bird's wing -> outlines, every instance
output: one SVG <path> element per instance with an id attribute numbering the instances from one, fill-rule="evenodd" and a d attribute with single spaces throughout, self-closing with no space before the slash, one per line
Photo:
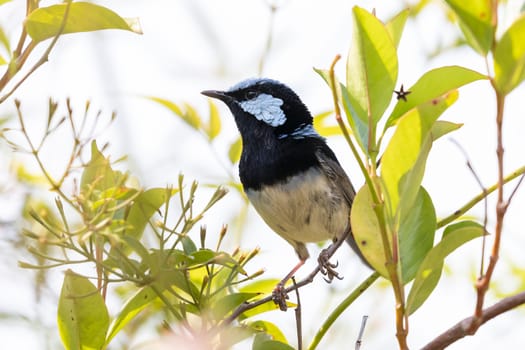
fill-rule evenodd
<path id="1" fill-rule="evenodd" d="M 321 144 L 317 151 L 317 157 L 321 166 L 328 177 L 333 184 L 342 189 L 344 197 L 351 207 L 354 198 L 356 194 L 355 190 L 349 178 L 341 166 L 332 150 L 325 144 Z"/>

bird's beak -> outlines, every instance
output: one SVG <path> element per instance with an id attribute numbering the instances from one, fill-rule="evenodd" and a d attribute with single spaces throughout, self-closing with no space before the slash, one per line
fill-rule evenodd
<path id="1" fill-rule="evenodd" d="M 201 94 L 202 94 L 209 97 L 218 99 L 224 102 L 227 102 L 232 99 L 231 98 L 226 92 L 217 90 L 206 90 L 201 92 Z"/>

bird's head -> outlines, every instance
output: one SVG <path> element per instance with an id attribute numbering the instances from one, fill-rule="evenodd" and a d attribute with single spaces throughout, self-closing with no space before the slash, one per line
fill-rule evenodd
<path id="1" fill-rule="evenodd" d="M 278 139 L 291 138 L 320 137 L 313 128 L 311 114 L 294 91 L 287 86 L 275 80 L 264 78 L 255 78 L 244 80 L 225 91 L 211 90 L 202 91 L 204 95 L 221 100 L 230 108 L 243 139 L 249 135 L 262 133 L 275 135 Z"/>

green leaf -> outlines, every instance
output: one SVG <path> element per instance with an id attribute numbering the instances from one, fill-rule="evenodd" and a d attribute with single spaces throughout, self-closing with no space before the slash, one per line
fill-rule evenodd
<path id="1" fill-rule="evenodd" d="M 107 29 L 118 29 L 130 31 L 141 34 L 140 24 L 137 18 L 125 19 L 107 8 L 87 2 L 75 2 L 68 5 L 65 3 L 39 8 L 30 13 L 24 22 L 27 32 L 36 43 L 56 36 L 60 29 L 65 13 L 67 7 L 69 6 L 69 10 L 67 20 L 62 34 L 81 32 L 88 32 Z"/>
<path id="2" fill-rule="evenodd" d="M 508 94 L 525 79 L 525 14 L 522 14 L 507 30 L 496 44 L 494 52 L 494 68 L 496 88 L 503 94 Z"/>
<path id="3" fill-rule="evenodd" d="M 181 239 L 181 240 L 185 254 L 189 255 L 197 251 L 197 248 L 195 244 L 191 239 L 191 238 L 187 236 L 183 236 Z"/>
<path id="4" fill-rule="evenodd" d="M 457 16 L 459 21 L 459 26 L 463 33 L 468 44 L 481 55 L 486 56 L 491 48 L 494 33 L 494 29 L 492 15 L 492 5 L 490 0 L 471 0 L 467 1 L 461 0 L 445 0 Z"/>
<path id="5" fill-rule="evenodd" d="M 129 299 L 126 302 L 111 324 L 108 333 L 105 344 L 108 345 L 114 337 L 119 332 L 143 310 L 147 306 L 154 301 L 158 297 L 151 287 L 143 287 Z"/>
<path id="6" fill-rule="evenodd" d="M 413 205 L 410 211 L 402 218 L 399 230 L 399 244 L 400 250 L 402 282 L 406 284 L 414 278 L 421 264 L 428 252 L 432 248 L 434 241 L 434 237 L 437 226 L 436 215 L 432 200 L 430 196 L 424 188 L 420 187 Z"/>
<path id="7" fill-rule="evenodd" d="M 316 131 L 321 135 L 325 137 L 336 135 L 341 135 L 342 131 L 338 125 L 331 125 L 327 124 L 327 118 L 333 115 L 334 111 L 323 112 L 318 114 L 313 117 L 313 124 Z"/>
<path id="8" fill-rule="evenodd" d="M 256 331 L 265 333 L 271 337 L 271 339 L 287 344 L 289 343 L 286 338 L 280 329 L 273 323 L 267 321 L 257 320 L 259 321 L 250 322 L 246 325 Z"/>
<path id="9" fill-rule="evenodd" d="M 290 345 L 271 339 L 271 336 L 265 333 L 258 333 L 254 338 L 252 346 L 252 350 L 295 350 Z"/>
<path id="10" fill-rule="evenodd" d="M 58 329 L 64 346 L 66 350 L 75 349 L 101 349 L 105 342 L 105 337 L 109 324 L 109 315 L 103 299 L 94 285 L 86 278 L 68 270 L 65 274 L 61 293 L 58 305 Z"/>
<path id="11" fill-rule="evenodd" d="M 259 296 L 259 293 L 232 293 L 220 298 L 213 303 L 211 310 L 216 321 L 217 320 L 221 320 L 223 319 L 240 305 L 255 297 Z"/>
<path id="12" fill-rule="evenodd" d="M 415 199 L 412 211 L 406 214 L 400 224 L 398 234 L 401 264 L 402 283 L 407 283 L 413 278 L 423 259 L 432 246 L 436 227 L 436 217 L 434 208 L 430 197 L 423 187 L 420 187 Z M 360 250 L 372 267 L 384 277 L 389 278 L 379 224 L 373 208 L 374 206 L 368 186 L 364 185 L 355 196 L 351 214 L 351 223 L 354 236 Z M 392 238 L 389 234 L 389 246 L 392 247 Z"/>
<path id="13" fill-rule="evenodd" d="M 1 55 L 0 58 L 0 65 L 4 65 L 8 63 Z"/>
<path id="14" fill-rule="evenodd" d="M 110 189 L 114 190 L 116 186 L 123 185 L 126 175 L 118 171 L 114 171 L 111 167 L 109 159 L 105 158 L 98 148 L 95 140 L 93 140 L 91 146 L 91 158 L 84 170 L 81 177 L 81 184 L 80 188 L 82 193 L 88 197 L 96 191 L 102 192 Z"/>
<path id="15" fill-rule="evenodd" d="M 422 181 L 427 157 L 432 144 L 431 129 L 437 119 L 450 105 L 456 101 L 458 95 L 457 90 L 443 96 L 436 98 L 430 102 L 422 104 L 408 112 L 399 122 L 395 132 L 386 149 L 382 158 L 381 177 L 384 188 L 385 203 L 389 217 L 394 219 L 394 222 L 398 222 L 402 215 L 412 207 L 413 201 Z"/>
<path id="16" fill-rule="evenodd" d="M 432 127 L 430 132 L 432 140 L 434 141 L 443 136 L 462 127 L 464 125 L 461 123 L 455 123 L 447 121 L 443 121 L 437 120 Z"/>
<path id="17" fill-rule="evenodd" d="M 360 147 L 365 154 L 368 154 L 368 140 L 369 134 L 367 121 L 360 119 L 352 104 L 357 102 L 352 102 L 346 87 L 335 77 L 336 87 L 336 92 L 338 99 L 342 104 L 351 130 L 355 137 Z M 323 79 L 327 83 L 331 90 L 333 90 L 332 84 L 328 70 L 318 69 L 314 69 Z"/>
<path id="18" fill-rule="evenodd" d="M 386 23 L 385 26 L 393 41 L 397 50 L 401 38 L 404 27 L 410 13 L 410 9 L 405 9 L 400 12 Z"/>
<path id="19" fill-rule="evenodd" d="M 385 126 L 385 130 L 395 124 L 399 118 L 413 108 L 421 104 L 429 103 L 434 99 L 439 97 L 466 84 L 470 83 L 477 80 L 486 79 L 488 77 L 477 72 L 458 66 L 446 66 L 431 70 L 425 73 L 412 87 L 407 90 L 411 92 L 406 101 L 399 99 Z"/>
<path id="20" fill-rule="evenodd" d="M 236 164 L 240 159 L 242 151 L 242 140 L 239 136 L 239 138 L 231 144 L 228 152 L 228 156 L 232 164 Z"/>
<path id="21" fill-rule="evenodd" d="M 358 118 L 368 126 L 369 134 L 375 137 L 375 131 L 377 123 L 390 103 L 397 78 L 398 70 L 398 63 L 396 49 L 389 33 L 383 24 L 374 15 L 359 7 L 353 7 L 353 32 L 347 64 L 347 86 L 350 103 Z M 367 145 L 367 149 L 373 149 L 375 145 Z M 367 141 L 373 143 L 375 139 Z"/>
<path id="22" fill-rule="evenodd" d="M 265 294 L 271 293 L 275 288 L 280 281 L 279 279 L 258 279 L 251 283 L 245 284 L 241 287 L 239 289 L 240 292 L 247 292 Z"/>
<path id="23" fill-rule="evenodd" d="M 446 228 L 441 241 L 429 251 L 418 270 L 407 300 L 407 311 L 409 315 L 417 310 L 426 300 L 430 295 L 436 286 L 440 278 L 445 258 L 456 249 L 472 239 L 483 236 L 484 232 L 484 227 L 475 222 L 471 221 L 465 221 L 452 224 Z"/>
<path id="24" fill-rule="evenodd" d="M 212 140 L 218 136 L 221 130 L 221 121 L 219 113 L 219 109 L 218 109 L 216 104 L 210 99 L 209 100 L 209 123 L 207 129 L 207 133 L 209 140 Z"/>
<path id="25" fill-rule="evenodd" d="M 184 122 L 194 129 L 199 130 L 202 123 L 200 117 L 195 109 L 188 104 L 184 104 L 183 108 L 174 102 L 163 98 L 150 96 L 147 98 L 167 108 L 177 116 L 181 118 Z"/>
<path id="26" fill-rule="evenodd" d="M 391 93 L 395 86 L 397 78 L 398 63 L 396 49 L 388 31 L 382 23 L 372 14 L 363 9 L 356 6 L 353 10 L 354 28 L 347 65 L 347 88 L 351 97 L 358 103 L 361 119 L 368 120 L 369 115 L 376 124 L 391 101 Z"/>
<path id="27" fill-rule="evenodd" d="M 126 217 L 126 221 L 130 228 L 125 231 L 124 235 L 129 235 L 137 239 L 141 237 L 151 217 L 166 203 L 177 190 L 161 188 L 151 188 L 139 194 L 132 204 Z"/>

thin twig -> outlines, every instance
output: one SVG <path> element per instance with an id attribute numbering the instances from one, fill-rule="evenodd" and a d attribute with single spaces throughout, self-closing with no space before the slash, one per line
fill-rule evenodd
<path id="1" fill-rule="evenodd" d="M 482 244 L 480 262 L 479 276 L 482 276 L 485 269 L 484 263 L 485 259 L 486 244 L 488 215 L 488 203 L 487 199 L 488 193 L 480 178 L 474 168 L 466 151 L 459 142 L 454 139 L 450 139 L 463 154 L 468 168 L 478 184 L 482 190 L 483 195 L 484 199 L 484 215 L 483 224 L 484 234 L 482 238 Z"/>
<path id="2" fill-rule="evenodd" d="M 302 341 L 302 326 L 301 303 L 300 298 L 299 289 L 295 290 L 297 302 L 297 306 L 294 311 L 295 311 L 297 339 L 298 346 L 298 350 L 302 350 L 303 346 Z M 296 281 L 294 276 L 290 279 L 292 279 L 294 286 L 296 283 Z"/>
<path id="3" fill-rule="evenodd" d="M 456 324 L 434 339 L 422 348 L 422 350 L 438 350 L 442 349 L 464 337 L 473 334 L 470 330 L 470 326 L 475 320 L 475 316 L 466 318 Z M 479 320 L 479 326 L 496 317 L 521 305 L 525 304 L 525 291 L 518 294 L 505 298 L 493 305 L 483 310 L 482 315 Z"/>
<path id="4" fill-rule="evenodd" d="M 367 315 L 364 315 L 362 319 L 362 321 L 360 329 L 357 340 L 356 341 L 355 350 L 360 350 L 362 344 L 362 340 L 368 317 Z"/>

